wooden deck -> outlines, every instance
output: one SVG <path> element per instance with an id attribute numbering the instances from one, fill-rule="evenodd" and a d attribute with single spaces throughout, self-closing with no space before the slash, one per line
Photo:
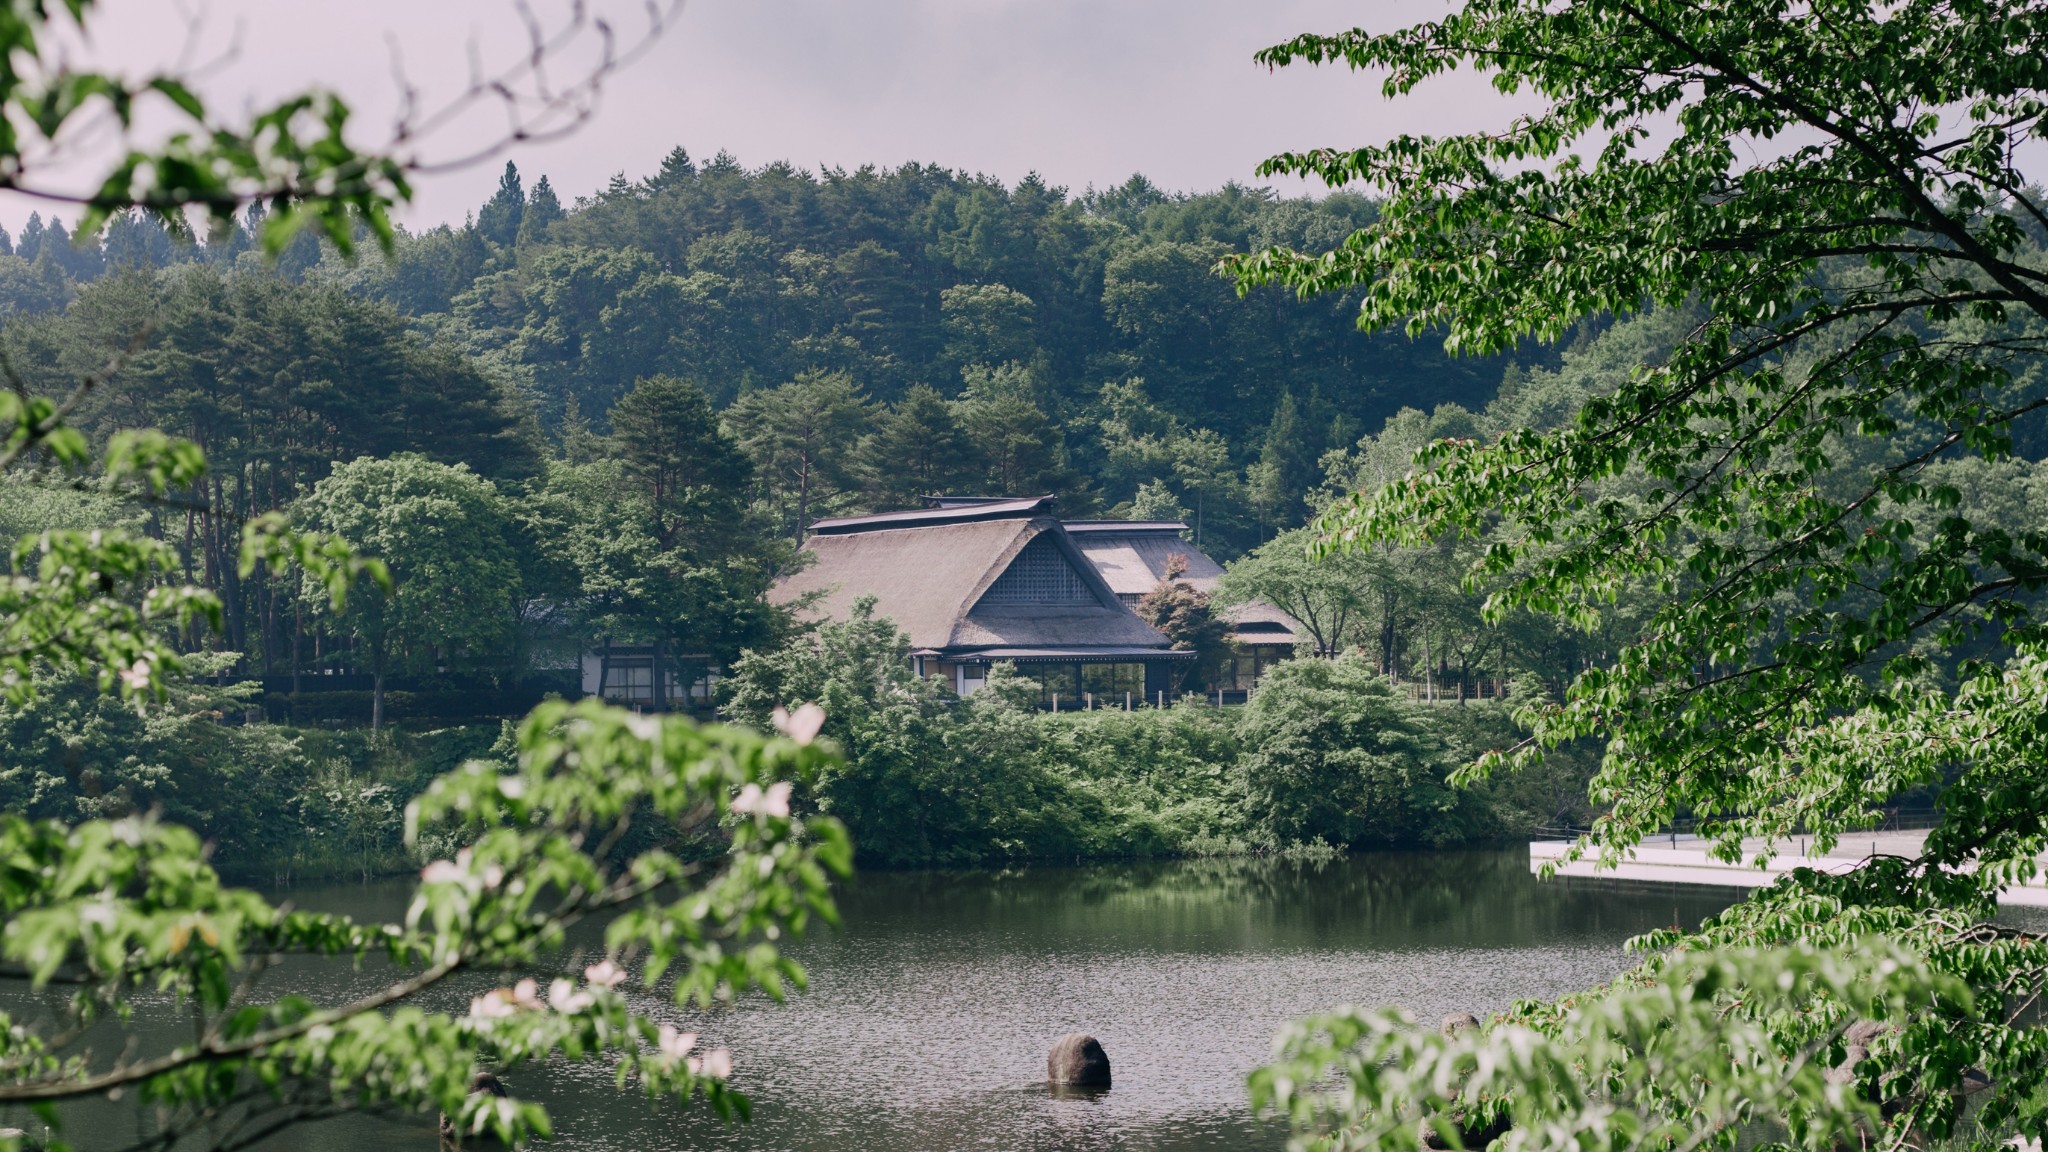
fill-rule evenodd
<path id="1" fill-rule="evenodd" d="M 1918 856 L 1926 831 L 1891 831 L 1848 835 L 1826 856 L 1810 856 L 1811 845 L 1802 838 L 1778 842 L 1775 855 L 1760 861 L 1767 847 L 1763 840 L 1744 841 L 1744 864 L 1729 864 L 1708 855 L 1708 842 L 1684 834 L 1647 841 L 1618 866 L 1607 870 L 1591 859 L 1556 865 L 1555 875 L 1597 877 L 1648 882 L 1750 888 L 1768 885 L 1798 867 L 1816 867 L 1830 871 L 1846 871 L 1872 855 Z M 2048 907 L 2048 882 L 2038 875 L 2028 883 L 2006 889 L 1999 901 L 2009 906 Z M 1562 858 L 1570 842 L 1553 840 L 1530 843 L 1530 867 L 1536 873 Z"/>

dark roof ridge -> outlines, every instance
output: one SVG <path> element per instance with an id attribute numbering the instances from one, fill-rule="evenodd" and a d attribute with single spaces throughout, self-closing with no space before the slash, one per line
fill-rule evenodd
<path id="1" fill-rule="evenodd" d="M 1119 533 L 1141 533 L 1172 532 L 1178 534 L 1189 527 L 1185 522 L 1175 521 L 1076 520 L 1063 521 L 1064 527 L 1070 532 L 1112 534 Z"/>
<path id="2" fill-rule="evenodd" d="M 822 519 L 812 523 L 808 528 L 812 535 L 837 535 L 886 529 L 913 528 L 1009 519 L 1025 519 L 1049 514 L 1056 497 L 1051 495 L 955 507 L 914 509 L 861 516 Z"/>

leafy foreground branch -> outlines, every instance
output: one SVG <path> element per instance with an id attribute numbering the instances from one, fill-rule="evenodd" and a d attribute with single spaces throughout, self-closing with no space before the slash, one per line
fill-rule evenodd
<path id="1" fill-rule="evenodd" d="M 1805 837 L 1825 848 L 1907 794 L 1936 797 L 1945 817 L 1916 860 L 1873 859 L 1847 878 L 1800 877 L 1748 902 L 1603 993 L 1547 1008 L 1523 1005 L 1467 1044 L 1392 1039 L 1382 1018 L 1337 1017 L 1324 1026 L 1360 1046 L 1348 1096 L 1317 1096 L 1366 1139 L 1461 1099 L 1506 1101 L 1509 1147 L 1679 1148 L 1747 1139 L 1902 1148 L 2048 1134 L 2035 1003 L 2045 983 L 2040 944 L 1993 926 L 1997 888 L 2039 872 L 2048 816 L 2048 541 L 2035 518 L 1983 506 L 1961 479 L 2025 458 L 2048 401 L 2048 205 L 2026 168 L 2048 125 L 2048 9 L 2033 1 L 1469 0 L 1445 16 L 1393 32 L 1303 36 L 1259 54 L 1271 66 L 1305 61 L 1374 71 L 1393 98 L 1463 64 L 1538 106 L 1498 131 L 1282 154 L 1264 169 L 1385 191 L 1378 220 L 1325 253 L 1270 249 L 1232 263 L 1242 285 L 1362 293 L 1362 327 L 1444 328 L 1453 350 L 1489 352 L 1636 315 L 1672 317 L 1682 333 L 1555 425 L 1437 443 L 1403 477 L 1353 493 L 1318 522 L 1325 549 L 1477 539 L 1467 585 L 1487 592 L 1492 619 L 1528 610 L 1594 629 L 1650 602 L 1615 659 L 1583 669 L 1560 702 L 1526 710 L 1530 741 L 1482 759 L 1469 776 L 1527 768 L 1568 742 L 1597 739 L 1606 749 L 1591 795 L 1607 811 L 1574 852 L 1614 860 L 1677 818 L 1692 818 L 1730 861 Z M 1883 1005 L 1895 1026 L 1846 1045 L 1829 1031 Z M 1284 1064 L 1266 1090 L 1278 1102 L 1309 1066 Z M 1397 1074 L 1362 1071 L 1396 1055 L 1420 1063 Z M 1925 992 L 1926 1011 L 1902 1018 L 1904 991 Z M 1704 960 L 1699 950 L 1730 947 L 1776 949 Z M 1295 1040 L 1296 1058 L 1341 1054 Z"/>
<path id="2" fill-rule="evenodd" d="M 163 1144 L 197 1132 L 214 1148 L 243 1148 L 284 1124 L 346 1111 L 445 1112 L 462 1132 L 513 1140 L 550 1132 L 540 1106 L 469 1090 L 479 1067 L 505 1070 L 553 1056 L 614 1061 L 620 1085 L 684 1103 L 699 1095 L 722 1116 L 745 1116 L 747 1100 L 725 1083 L 733 1058 L 630 1010 L 622 990 L 631 965 L 643 985 L 702 1006 L 755 986 L 778 998 L 805 976 L 772 942 L 834 912 L 827 885 L 850 868 L 850 845 L 837 822 L 790 815 L 790 781 L 814 774 L 832 755 L 809 741 L 816 724 L 791 723 L 792 739 L 637 715 L 596 705 L 552 703 L 537 710 L 521 726 L 516 770 L 477 761 L 436 781 L 407 811 L 408 838 L 433 828 L 470 845 L 425 869 L 402 924 L 368 924 L 271 905 L 253 892 L 222 887 L 192 832 L 144 817 L 67 826 L 0 816 L 1 977 L 74 990 L 47 1020 L 0 1020 L 0 1105 L 28 1105 L 53 1126 L 55 1101 L 129 1091 L 160 1111 Z M 358 962 L 377 955 L 393 966 L 392 984 L 339 1006 L 260 996 L 265 971 L 292 955 Z M 95 1021 L 126 1021 L 136 996 L 170 994 L 191 1013 L 195 1039 L 158 1054 L 99 1060 L 79 1042 Z M 482 967 L 527 975 L 473 1000 L 466 1016 L 429 1012 L 412 1001 L 458 972 Z M 586 921 L 603 922 L 605 958 L 577 973 L 560 968 L 568 931 Z M 667 846 L 681 834 L 718 827 L 730 850 L 712 863 L 694 862 Z"/>
<path id="3" fill-rule="evenodd" d="M 1882 1024 L 1914 1013 L 1969 1008 L 1975 1002 L 1962 982 L 1930 972 L 1912 953 L 1880 939 L 1843 949 L 1797 947 L 1674 952 L 1617 985 L 1560 1008 L 1526 1005 L 1492 1027 L 1422 1033 L 1400 1012 L 1345 1009 L 1290 1025 L 1277 1042 L 1278 1059 L 1252 1078 L 1254 1102 L 1288 1116 L 1299 1133 L 1329 1133 L 1321 1146 L 1336 1150 L 1476 1147 L 1498 1138 L 1498 1149 L 1690 1149 L 1727 1140 L 1739 1126 L 1768 1116 L 1798 1147 L 1856 1146 L 1883 1127 L 1900 1102 L 1882 1100 L 1870 1063 L 1847 1061 L 1848 1037 L 1897 1036 L 1901 1030 Z"/>

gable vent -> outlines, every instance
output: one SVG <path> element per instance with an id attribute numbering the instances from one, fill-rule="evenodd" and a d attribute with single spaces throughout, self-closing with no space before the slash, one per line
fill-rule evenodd
<path id="1" fill-rule="evenodd" d="M 1040 535 L 1026 545 L 980 600 L 981 605 L 1092 605 L 1097 601 L 1085 580 L 1049 536 Z"/>

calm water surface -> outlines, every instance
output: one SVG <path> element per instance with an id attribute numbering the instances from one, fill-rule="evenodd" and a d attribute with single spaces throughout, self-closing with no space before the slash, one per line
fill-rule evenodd
<path id="1" fill-rule="evenodd" d="M 1604 981 L 1624 965 L 1623 940 L 1653 927 L 1695 923 L 1735 898 L 1728 890 L 1535 879 L 1515 851 L 1361 855 L 1319 866 L 1267 860 L 1202 861 L 984 873 L 864 874 L 842 894 L 843 929 L 818 933 L 792 949 L 811 971 L 811 991 L 779 1006 L 758 999 L 708 1014 L 685 1012 L 649 997 L 646 1008 L 735 1051 L 737 1083 L 755 1100 L 753 1123 L 727 1129 L 701 1110 L 679 1114 L 615 1092 L 609 1069 L 586 1064 L 523 1069 L 511 1079 L 515 1090 L 550 1107 L 562 1149 L 650 1151 L 697 1148 L 744 1150 L 1158 1150 L 1279 1149 L 1284 1134 L 1249 1117 L 1243 1082 L 1284 1020 L 1344 1003 L 1403 1006 L 1428 1024 L 1453 1011 L 1489 1012 L 1522 997 L 1556 995 Z M 1066 1031 L 1087 1031 L 1101 1040 L 1114 1066 L 1114 1089 L 1088 1098 L 1054 1098 L 1043 1086 L 1045 1050 Z M 429 1125 L 350 1117 L 301 1130 L 275 1147 L 328 1152 L 434 1147 Z M 397 885 L 298 890 L 300 905 L 388 917 L 404 891 Z M 329 999 L 375 982 L 379 973 L 288 973 L 273 987 Z M 86 1148 L 134 1130 L 102 1105 L 74 1117 L 72 1133 Z M 461 1006 L 475 987 L 443 990 L 441 1006 Z"/>

